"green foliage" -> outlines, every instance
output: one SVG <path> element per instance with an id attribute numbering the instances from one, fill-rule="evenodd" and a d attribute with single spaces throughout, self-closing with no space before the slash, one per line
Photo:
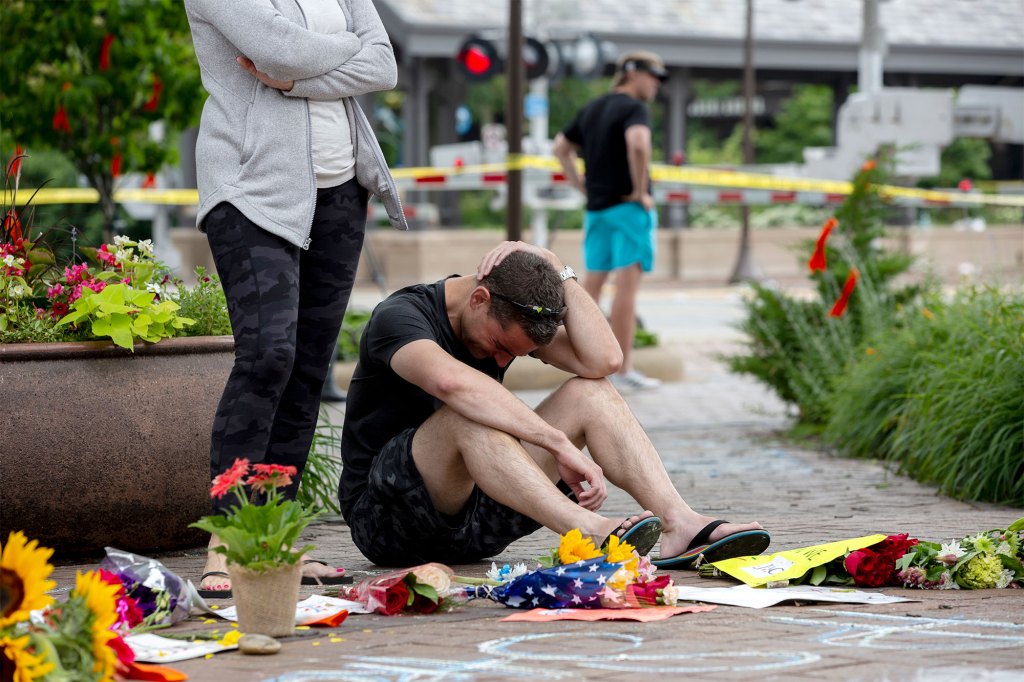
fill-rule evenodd
<path id="1" fill-rule="evenodd" d="M 337 359 L 343 361 L 354 361 L 358 359 L 360 338 L 371 315 L 371 311 L 350 310 L 345 313 L 341 331 L 339 335 L 337 351 Z"/>
<path id="2" fill-rule="evenodd" d="M 122 159 L 122 172 L 157 170 L 162 164 L 176 160 L 173 145 L 149 139 L 149 125 L 161 119 L 171 132 L 195 124 L 203 99 L 197 66 L 194 57 L 185 13 L 177 0 L 84 0 L 55 3 L 13 0 L 4 3 L 4 35 L 17 38 L 6 43 L 0 66 L 0 107 L 2 126 L 15 142 L 32 149 L 58 149 L 100 194 L 104 217 L 108 223 L 114 218 L 112 160 L 118 152 Z M 109 68 L 101 68 L 101 52 L 105 41 L 109 41 Z M 56 115 L 61 107 L 66 114 L 69 133 L 57 123 Z"/>
<path id="3" fill-rule="evenodd" d="M 176 331 L 192 323 L 191 319 L 180 317 L 175 312 L 180 308 L 175 302 L 168 300 L 155 302 L 155 293 L 130 288 L 122 283 L 107 286 L 99 292 L 86 288 L 72 306 L 72 311 L 60 321 L 57 325 L 88 323 L 94 336 L 111 338 L 116 345 L 132 350 L 136 339 L 153 343 L 175 335 Z"/>
<path id="4" fill-rule="evenodd" d="M 179 287 L 176 293 L 176 302 L 180 306 L 179 315 L 191 319 L 195 322 L 180 331 L 182 336 L 208 336 L 231 335 L 232 331 L 224 292 L 217 275 L 208 276 L 202 267 L 197 267 L 196 272 L 197 284 L 193 287 Z"/>
<path id="5" fill-rule="evenodd" d="M 832 123 L 833 109 L 832 89 L 826 85 L 796 85 L 790 99 L 786 101 L 775 118 L 773 127 L 759 130 L 756 137 L 756 159 L 758 163 L 803 163 L 803 148 L 810 146 L 822 147 L 833 145 Z"/>
<path id="6" fill-rule="evenodd" d="M 332 423 L 329 418 L 329 413 L 321 408 L 319 419 L 296 499 L 307 510 L 322 510 L 328 513 L 337 514 L 341 513 L 338 501 L 338 487 L 342 464 L 340 455 L 341 425 Z"/>
<path id="7" fill-rule="evenodd" d="M 921 179 L 917 184 L 922 187 L 954 188 L 962 179 L 969 179 L 973 181 L 990 179 L 992 175 L 990 160 L 992 153 L 990 144 L 987 140 L 975 138 L 957 138 L 942 151 L 940 171 L 939 175 Z"/>
<path id="8" fill-rule="evenodd" d="M 831 417 L 824 433 L 845 455 L 888 458 L 913 477 L 936 483 L 942 491 L 955 497 L 1014 505 L 1024 505 L 1024 348 L 1024 296 L 991 289 L 961 291 L 950 303 L 933 296 L 927 306 L 909 312 L 905 329 L 884 330 L 869 337 L 847 373 L 837 379 Z"/>
<path id="9" fill-rule="evenodd" d="M 919 287 L 895 285 L 892 280 L 910 266 L 911 257 L 886 251 L 877 246 L 879 237 L 883 234 L 884 205 L 876 187 L 884 181 L 884 172 L 873 162 L 868 162 L 854 178 L 854 191 L 834 214 L 838 223 L 825 247 L 827 269 L 811 274 L 816 286 L 816 296 L 810 299 L 798 299 L 766 285 L 754 284 L 752 294 L 746 303 L 747 315 L 739 327 L 749 338 L 747 353 L 728 358 L 731 370 L 752 375 L 775 390 L 782 399 L 799 406 L 801 423 L 821 426 L 829 417 L 833 385 L 866 336 L 894 325 L 898 307 L 919 293 Z M 859 271 L 859 279 L 844 313 L 834 317 L 830 313 L 853 269 Z M 808 243 L 806 250 L 809 254 L 815 246 Z"/>

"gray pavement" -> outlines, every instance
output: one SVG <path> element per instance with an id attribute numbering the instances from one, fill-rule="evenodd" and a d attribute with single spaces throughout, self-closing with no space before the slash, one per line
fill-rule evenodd
<path id="1" fill-rule="evenodd" d="M 477 601 L 443 615 L 390 617 L 359 614 L 332 630 L 307 630 L 285 641 L 280 655 L 253 658 L 234 652 L 173 664 L 193 680 L 309 682 L 316 680 L 621 680 L 635 677 L 782 680 L 1023 680 L 1024 672 L 1024 590 L 950 591 L 935 592 L 888 589 L 882 591 L 919 600 L 889 605 L 785 605 L 759 610 L 720 606 L 711 612 L 681 615 L 655 623 L 607 622 L 501 623 L 513 610 Z M 697 510 L 738 521 L 759 520 L 773 533 L 772 551 L 874 533 L 907 532 L 922 539 L 943 540 L 1006 525 L 1024 514 L 1024 510 L 953 501 L 872 461 L 841 459 L 810 444 L 796 444 L 781 435 L 791 422 L 785 406 L 756 382 L 729 374 L 717 357 L 735 350 L 740 337 L 727 326 L 740 317 L 738 290 L 653 290 L 643 293 L 640 310 L 646 324 L 684 352 L 687 380 L 628 397 L 628 402 L 649 433 L 683 497 Z M 337 520 L 310 528 L 307 538 L 318 545 L 317 555 L 361 576 L 376 569 L 353 548 L 346 525 Z M 508 547 L 497 562 L 528 561 L 555 545 L 558 536 L 544 529 Z M 199 549 L 160 557 L 174 572 L 198 581 L 205 553 Z M 603 512 L 618 517 L 635 511 L 635 504 L 621 491 L 613 490 Z M 701 579 L 691 572 L 675 571 L 671 575 L 683 585 L 728 586 L 730 581 Z M 70 587 L 77 565 L 57 568 L 58 590 Z M 195 618 L 173 629 L 180 631 L 216 628 Z M 483 575 L 488 564 L 455 567 L 462 575 Z M 519 394 L 528 404 L 538 403 L 545 393 L 532 391 Z M 374 292 L 360 292 L 356 300 L 374 301 Z M 304 596 L 321 591 L 303 587 Z"/>

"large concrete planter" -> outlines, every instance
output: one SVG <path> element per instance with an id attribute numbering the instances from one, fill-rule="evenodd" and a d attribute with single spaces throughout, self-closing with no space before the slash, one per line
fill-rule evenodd
<path id="1" fill-rule="evenodd" d="M 0 536 L 19 529 L 65 556 L 93 552 L 107 545 L 143 552 L 192 546 L 205 542 L 204 534 L 187 526 L 209 510 L 209 440 L 213 416 L 233 361 L 233 341 L 230 336 L 167 339 L 157 344 L 137 344 L 134 355 L 105 342 L 0 345 Z"/>

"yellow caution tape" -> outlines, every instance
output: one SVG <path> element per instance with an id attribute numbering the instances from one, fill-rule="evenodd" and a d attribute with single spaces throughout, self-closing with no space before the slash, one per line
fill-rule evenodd
<path id="1" fill-rule="evenodd" d="M 651 170 L 652 182 L 659 183 L 789 192 L 815 192 L 848 196 L 854 188 L 851 182 L 777 176 L 703 168 L 654 164 Z M 540 170 L 560 172 L 562 167 L 555 158 L 511 153 L 504 162 L 455 167 L 413 167 L 392 169 L 392 174 L 396 180 L 494 174 L 517 170 Z M 1017 195 L 950 192 L 886 185 L 879 188 L 883 196 L 935 204 L 968 204 L 1024 207 L 1024 196 Z M 198 203 L 198 191 L 190 189 L 123 189 L 114 191 L 114 201 L 121 203 L 144 203 L 170 205 L 194 205 Z M 86 188 L 43 188 L 32 199 L 33 204 L 97 203 L 99 199 L 97 191 Z M 22 188 L 17 195 L 17 205 L 27 203 L 34 190 Z M 10 205 L 10 192 L 2 195 L 2 205 Z"/>

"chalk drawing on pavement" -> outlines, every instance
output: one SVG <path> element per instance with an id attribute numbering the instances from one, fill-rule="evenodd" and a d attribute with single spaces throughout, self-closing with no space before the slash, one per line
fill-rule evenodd
<path id="1" fill-rule="evenodd" d="M 674 652 L 665 650 L 669 646 L 663 639 L 645 649 L 642 636 L 608 633 L 570 633 L 537 633 L 503 638 L 480 643 L 477 647 L 483 657 L 470 660 L 450 660 L 438 658 L 408 657 L 341 656 L 338 661 L 343 667 L 331 670 L 301 670 L 286 673 L 265 682 L 426 682 L 443 679 L 447 682 L 469 682 L 482 679 L 493 680 L 533 679 L 538 680 L 578 679 L 587 676 L 585 671 L 594 669 L 643 673 L 749 672 L 793 667 L 819 661 L 819 655 L 807 652 Z M 566 666 L 559 670 L 550 665 L 555 661 Z M 582 653 L 588 650 L 598 650 L 598 654 Z M 644 653 L 648 649 L 659 653 Z"/>
<path id="2" fill-rule="evenodd" d="M 818 619 L 768 615 L 767 620 L 778 623 L 790 624 L 829 631 L 816 637 L 817 642 L 840 647 L 857 647 L 890 650 L 981 650 L 1024 646 L 1024 624 L 951 618 L 947 619 L 813 609 L 818 612 L 850 619 L 843 622 L 830 617 Z"/>

